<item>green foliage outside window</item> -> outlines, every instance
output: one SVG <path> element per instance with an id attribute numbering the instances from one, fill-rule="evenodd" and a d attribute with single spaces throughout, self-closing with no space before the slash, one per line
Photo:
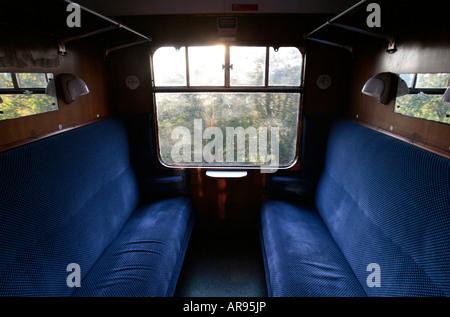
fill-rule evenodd
<path id="1" fill-rule="evenodd" d="M 450 73 L 435 73 L 431 74 L 401 74 L 400 77 L 404 79 L 411 91 L 416 92 L 414 93 L 396 98 L 395 107 L 395 112 L 401 114 L 414 117 L 443 123 L 450 124 L 450 105 L 444 103 L 442 99 L 445 89 L 448 85 L 450 77 Z M 431 89 L 435 91 L 432 93 L 428 93 L 426 92 Z"/>
<path id="2" fill-rule="evenodd" d="M 56 97 L 52 97 L 44 93 L 49 80 L 53 80 L 53 74 L 39 73 L 0 73 L 0 97 L 2 102 L 0 102 L 0 120 L 12 119 L 51 111 L 58 110 L 58 105 Z"/>
<path id="3" fill-rule="evenodd" d="M 201 120 L 203 131 L 210 127 L 219 128 L 223 136 L 223 161 L 210 164 L 204 160 L 200 163 L 194 160 L 182 165 L 199 166 L 255 166 L 264 165 L 267 158 L 258 153 L 250 153 L 249 149 L 250 139 L 260 142 L 262 138 L 267 138 L 267 151 L 269 156 L 274 143 L 269 132 L 271 128 L 276 127 L 279 133 L 278 146 L 279 166 L 289 166 L 295 161 L 297 150 L 297 137 L 301 91 L 302 55 L 296 47 L 282 47 L 278 49 L 263 47 L 232 46 L 227 49 L 223 46 L 213 46 L 209 47 L 190 47 L 177 49 L 168 47 L 158 48 L 153 57 L 154 72 L 156 87 L 173 87 L 173 91 L 155 92 L 160 154 L 162 161 L 169 165 L 177 165 L 170 153 L 178 139 L 172 139 L 172 132 L 178 127 L 187 128 L 193 135 L 194 127 L 194 120 Z M 257 135 L 246 134 L 246 149 L 244 161 L 226 162 L 227 152 L 237 153 L 237 142 L 234 142 L 234 148 L 227 148 L 226 128 L 256 129 Z M 203 87 L 207 88 L 220 85 L 222 91 L 197 92 Z M 205 147 L 212 140 L 203 138 L 201 146 Z M 239 92 L 226 90 L 237 86 L 243 90 Z M 194 143 L 190 142 L 190 153 L 193 159 Z M 197 91 L 189 92 L 190 87 L 197 86 Z M 264 136 L 260 134 L 265 127 L 268 133 Z M 290 87 L 292 91 L 283 91 L 283 87 Z M 251 91 L 256 87 L 264 91 Z M 225 63 L 228 54 L 230 64 Z M 186 52 L 189 58 L 185 60 Z"/>
<path id="4" fill-rule="evenodd" d="M 297 127 L 299 112 L 300 94 L 294 93 L 161 93 L 156 95 L 160 152 L 162 160 L 167 164 L 171 165 L 175 163 L 171 156 L 171 150 L 177 140 L 171 140 L 171 133 L 177 126 L 185 127 L 194 132 L 194 120 L 201 119 L 203 123 L 203 129 L 210 127 L 219 127 L 223 134 L 223 156 L 226 156 L 226 143 L 225 136 L 227 127 L 234 128 L 240 127 L 244 129 L 255 127 L 258 131 L 258 127 L 279 127 L 279 166 L 288 166 L 295 160 L 297 140 Z M 253 154 L 246 150 L 245 162 L 237 162 L 241 165 L 262 165 L 266 163 L 258 158 L 249 156 Z M 268 149 L 270 153 L 272 140 L 267 132 Z M 235 163 L 227 164 L 224 159 L 219 165 L 236 165 Z M 196 162 L 190 165 L 205 165 L 203 163 Z M 211 140 L 203 140 L 204 147 Z M 260 140 L 262 136 L 258 132 L 257 139 Z M 194 144 L 191 143 L 192 153 L 194 152 Z M 238 150 L 234 148 L 234 154 Z M 238 142 L 234 142 L 235 147 Z"/>

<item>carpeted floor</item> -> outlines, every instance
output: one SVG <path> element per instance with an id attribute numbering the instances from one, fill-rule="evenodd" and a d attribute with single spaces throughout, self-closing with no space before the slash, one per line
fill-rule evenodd
<path id="1" fill-rule="evenodd" d="M 267 293 L 263 261 L 260 242 L 258 234 L 241 236 L 225 236 L 201 234 L 194 231 L 189 244 L 174 296 L 181 297 L 266 297 Z"/>

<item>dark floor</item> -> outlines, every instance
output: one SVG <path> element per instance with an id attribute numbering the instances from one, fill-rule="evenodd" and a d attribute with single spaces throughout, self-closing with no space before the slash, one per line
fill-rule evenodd
<path id="1" fill-rule="evenodd" d="M 264 267 L 259 236 L 257 232 L 244 235 L 216 235 L 201 233 L 194 230 L 187 251 L 174 296 L 181 297 L 263 297 L 267 296 Z"/>

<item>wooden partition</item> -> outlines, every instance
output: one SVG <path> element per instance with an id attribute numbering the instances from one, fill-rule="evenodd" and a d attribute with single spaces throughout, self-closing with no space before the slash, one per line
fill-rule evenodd
<path id="1" fill-rule="evenodd" d="M 447 156 L 450 154 L 450 125 L 402 115 L 394 112 L 394 99 L 386 105 L 380 104 L 376 99 L 362 94 L 361 90 L 366 80 L 380 72 L 407 73 L 427 73 L 450 72 L 450 39 L 447 34 L 432 33 L 431 31 L 400 36 L 397 45 L 398 52 L 391 54 L 385 53 L 386 45 L 380 45 L 368 46 L 355 51 L 349 95 L 348 107 L 346 111 L 350 117 L 369 124 L 374 127 L 398 136 L 411 143 L 419 143 L 428 148 L 437 150 Z"/>
<path id="2" fill-rule="evenodd" d="M 0 143 L 1 149 L 5 149 L 72 128 L 103 118 L 111 114 L 113 110 L 110 95 L 110 71 L 108 63 L 104 61 L 103 50 L 93 47 L 85 46 L 78 42 L 71 42 L 67 44 L 67 56 L 61 56 L 57 54 L 58 44 L 57 38 L 20 30 L 0 27 L 0 72 L 48 72 L 54 74 L 57 85 L 57 90 L 59 109 L 55 111 L 19 118 L 0 121 Z M 70 104 L 65 103 L 59 80 L 62 73 L 71 73 L 83 79 L 89 87 L 90 93 L 80 97 Z"/>
<path id="3" fill-rule="evenodd" d="M 197 215 L 197 227 L 201 232 L 209 234 L 253 234 L 258 228 L 259 213 L 264 194 L 265 175 L 258 170 L 249 170 L 247 176 L 240 178 L 213 178 L 206 175 L 206 170 L 202 169 L 194 169 L 189 171 L 190 173 L 191 184 L 190 189 L 193 202 Z"/>

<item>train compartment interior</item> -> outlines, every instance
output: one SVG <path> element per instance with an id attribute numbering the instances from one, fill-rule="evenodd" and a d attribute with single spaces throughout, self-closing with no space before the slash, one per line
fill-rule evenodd
<path id="1" fill-rule="evenodd" d="M 449 1 L 391 1 L 225 0 L 153 1 L 86 0 L 2 0 L 0 8 L 0 297 L 165 297 L 180 298 L 229 297 L 234 298 L 323 297 L 450 297 L 450 50 Z M 247 303 L 245 310 L 264 309 Z"/>

